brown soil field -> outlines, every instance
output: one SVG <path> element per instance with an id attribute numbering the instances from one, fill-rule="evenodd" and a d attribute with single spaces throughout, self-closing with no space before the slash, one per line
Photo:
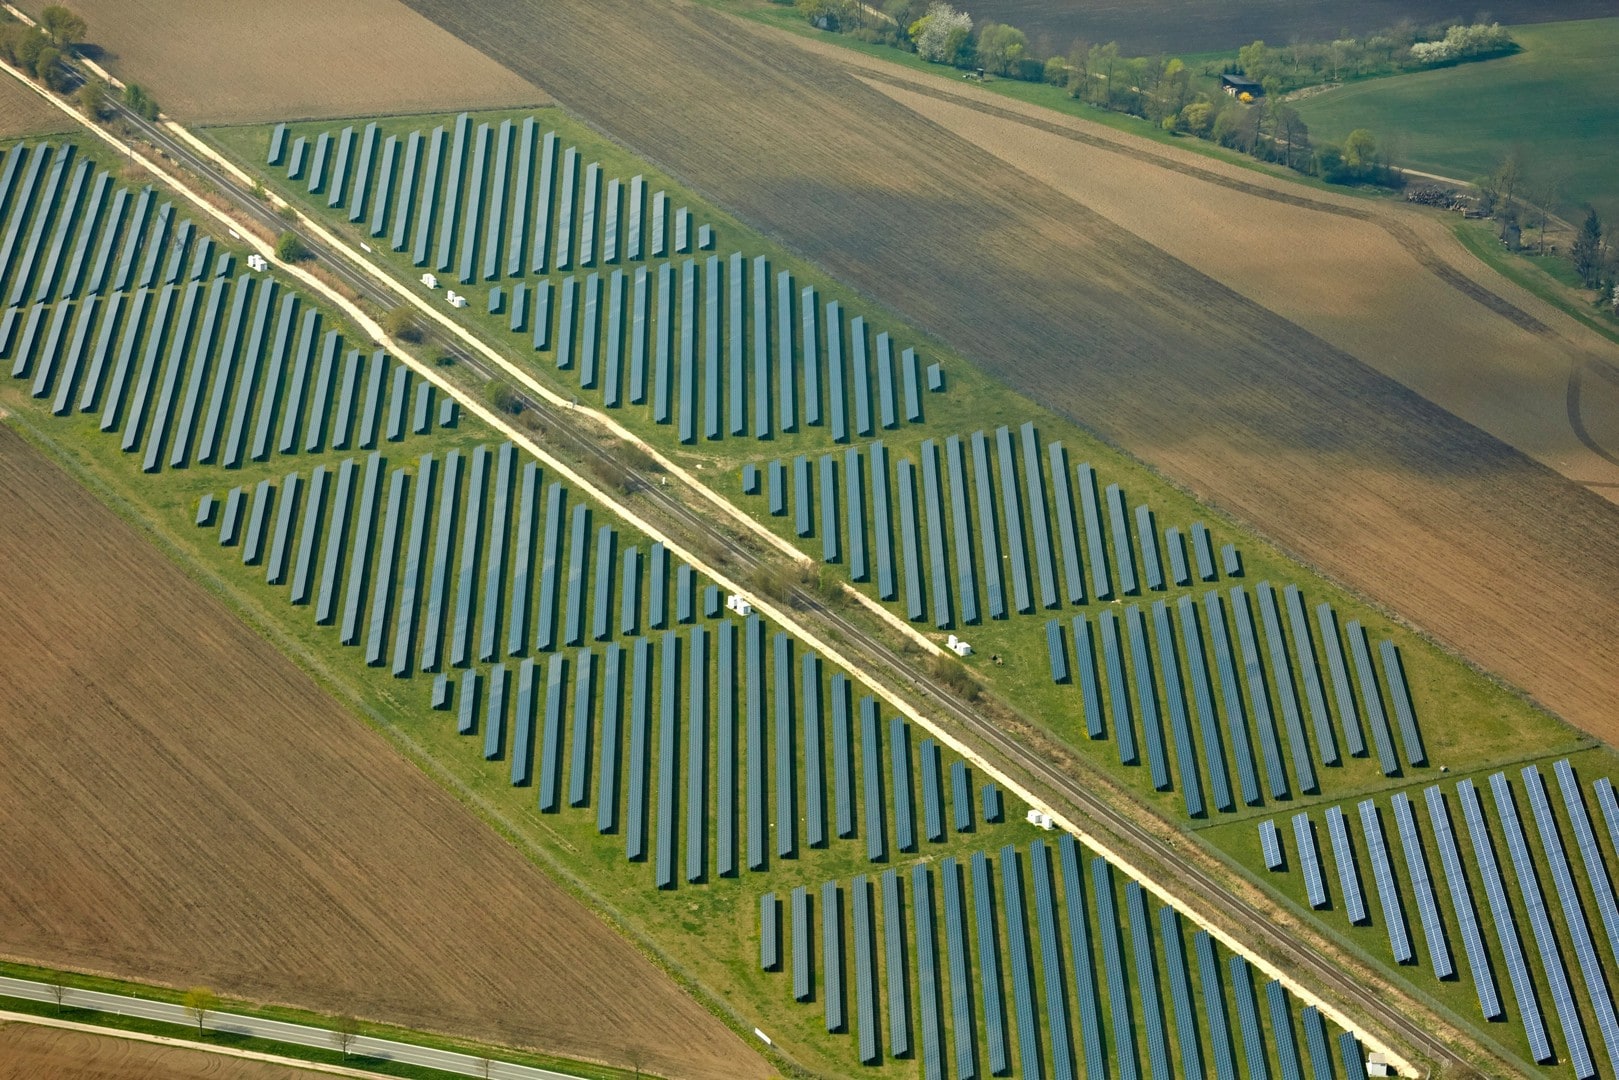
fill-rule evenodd
<path id="1" fill-rule="evenodd" d="M 1606 497 L 1619 499 L 1619 428 L 1597 419 L 1614 386 L 1598 378 L 1583 389 L 1583 409 L 1570 412 L 1570 373 L 1591 369 L 1619 373 L 1619 347 L 1498 276 L 1490 286 L 1530 318 L 1515 322 L 1480 309 L 1475 298 L 1429 270 L 1410 246 L 1419 243 L 1450 263 L 1474 260 L 1430 212 L 1386 206 L 1373 215 L 1361 201 L 1328 194 L 1279 202 L 1268 187 L 1256 191 L 1251 173 L 1221 163 L 1173 161 L 1185 168 L 1132 168 L 1130 144 L 1090 138 L 1084 125 L 1029 107 L 1004 108 L 987 92 L 927 93 L 913 84 L 868 81 L 889 96 L 1188 264 L 1221 268 L 1220 278 L 1230 288 L 1345 351 L 1538 461 Z"/>
<path id="2" fill-rule="evenodd" d="M 0 73 L 0 138 L 5 138 L 62 132 L 72 126 L 72 122 L 59 110 L 23 86 L 8 74 Z"/>
<path id="3" fill-rule="evenodd" d="M 1231 50 L 1260 38 L 1278 46 L 1294 41 L 1330 41 L 1347 33 L 1362 35 L 1409 20 L 1420 25 L 1438 21 L 1472 20 L 1485 11 L 1487 19 L 1509 24 L 1605 17 L 1613 13 L 1608 0 L 1505 0 L 1483 7 L 1446 0 L 964 0 L 955 6 L 969 10 L 976 20 L 1008 23 L 1024 30 L 1035 44 L 1049 43 L 1040 55 L 1052 50 L 1067 51 L 1076 38 L 1092 42 L 1117 41 L 1128 54 Z"/>
<path id="4" fill-rule="evenodd" d="M 182 573 L 142 537 L 9 429 L 0 426 L 0 619 L 9 643 L 0 653 L 0 756 L 7 782 L 0 828 L 0 957 L 178 987 L 202 983 L 247 1001 L 281 1003 L 621 1065 L 640 1053 L 647 1067 L 668 1076 L 728 1078 L 767 1076 L 764 1061 L 634 949 Z"/>
<path id="5" fill-rule="evenodd" d="M 313 1080 L 326 1074 L 223 1055 L 25 1023 L 0 1023 L 0 1080 L 38 1080 L 44 1076 L 56 1080 L 207 1080 L 229 1077 L 233 1080 Z"/>
<path id="6" fill-rule="evenodd" d="M 412 5 L 479 48 L 544 84 L 562 103 L 759 228 L 952 346 L 1019 390 L 1072 416 L 1313 564 L 1399 613 L 1588 731 L 1619 739 L 1611 703 L 1619 685 L 1619 561 L 1600 557 L 1619 533 L 1619 507 L 1583 489 L 1321 337 L 1226 285 L 1222 263 L 1193 266 L 862 82 L 859 73 L 896 70 L 832 45 L 750 23 L 693 3 L 671 3 L 653 26 L 629 0 L 582 0 L 536 6 L 523 0 L 411 0 Z M 1475 298 L 1465 317 L 1499 323 L 1491 333 L 1512 334 L 1524 312 L 1437 257 L 1425 265 Z M 1134 183 L 1153 184 L 1162 165 L 1141 151 L 1120 162 Z M 1283 206 L 1300 189 L 1278 184 L 1271 197 Z M 1309 257 L 1311 237 L 1292 235 L 1299 259 Z M 1402 328 L 1421 340 L 1434 331 L 1419 324 Z M 618 59 L 661 56 L 655 66 Z"/>
<path id="7" fill-rule="evenodd" d="M 449 35 L 394 0 L 282 0 L 264 4 L 225 0 L 80 0 L 72 6 L 89 22 L 88 42 L 102 51 L 98 58 L 116 78 L 140 82 L 169 115 L 188 123 L 230 123 L 541 104 L 549 100 L 543 91 Z M 20 0 L 19 7 L 37 18 L 45 0 Z"/>

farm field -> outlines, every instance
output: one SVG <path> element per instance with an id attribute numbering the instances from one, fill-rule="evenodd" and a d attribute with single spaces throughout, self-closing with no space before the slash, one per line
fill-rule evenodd
<path id="1" fill-rule="evenodd" d="M 268 7 L 221 0 L 187 0 L 182 5 L 155 0 L 87 0 L 74 9 L 89 22 L 89 42 L 106 51 L 99 61 L 117 78 L 140 83 L 169 114 L 185 122 L 236 122 L 292 116 L 336 116 L 379 111 L 423 111 L 431 108 L 544 104 L 549 97 L 529 82 L 464 45 L 393 0 L 363 0 L 334 4 L 303 0 Z M 28 0 L 19 6 L 36 19 L 46 4 Z"/>
<path id="2" fill-rule="evenodd" d="M 4 1023 L 0 1025 L 0 1080 L 29 1080 L 45 1076 L 60 1080 L 205 1080 L 227 1076 L 236 1080 L 314 1080 L 320 1073 L 227 1056 L 25 1023 Z"/>
<path id="3" fill-rule="evenodd" d="M 59 110 L 11 78 L 6 78 L 0 89 L 0 138 L 53 133 L 67 129 L 72 124 Z"/>
<path id="4" fill-rule="evenodd" d="M 1615 678 L 1614 660 L 1594 648 L 1619 591 L 1613 572 L 1584 558 L 1614 522 L 1615 510 L 1332 346 L 942 129 L 928 125 L 843 72 L 875 62 L 697 8 L 680 8 L 658 32 L 684 42 L 672 67 L 602 76 L 607 60 L 588 59 L 603 37 L 632 42 L 645 32 L 618 6 L 603 3 L 530 13 L 489 2 L 472 21 L 464 9 L 422 7 L 475 43 L 548 80 L 566 102 L 687 182 L 1011 383 L 1118 444 L 1332 575 L 1383 602 L 1577 723 L 1600 728 Z M 532 43 L 486 33 L 490 24 L 528 27 Z M 1518 582 L 1509 592 L 1457 588 L 1458 581 Z M 940 261 L 939 251 L 961 251 L 966 236 L 971 257 Z M 638 103 L 668 101 L 654 121 Z M 1135 159 L 1145 184 L 1159 167 Z M 1206 418 L 1189 430 L 1185 415 Z"/>
<path id="5" fill-rule="evenodd" d="M 762 1062 L 647 961 L 376 735 L 356 721 L 125 524 L 8 428 L 0 428 L 4 621 L 36 648 L 6 650 L 0 703 L 6 759 L 17 763 L 0 839 L 5 861 L 3 953 L 10 958 L 185 986 L 204 981 L 245 998 L 362 1015 L 594 1059 L 619 1058 L 637 1045 L 661 1068 L 718 1077 L 762 1074 Z M 465 919 L 468 910 L 499 910 L 500 920 Z"/>
<path id="6" fill-rule="evenodd" d="M 753 966 L 762 894 L 893 867 L 898 871 L 1033 836 L 993 787 L 981 788 L 972 768 L 849 690 L 847 679 L 752 617 L 723 616 L 713 590 L 559 484 L 547 486 L 543 530 L 538 515 L 539 474 L 507 444 L 491 448 L 482 425 L 432 406 L 407 368 L 353 353 L 338 372 L 341 338 L 320 336 L 323 315 L 268 279 L 221 274 L 203 239 L 160 209 L 136 282 L 166 266 L 156 315 L 144 322 L 138 298 L 115 366 L 79 355 L 92 334 L 76 329 L 64 356 L 59 328 L 39 347 L 44 307 L 34 307 L 1 350 L 12 363 L 7 400 L 72 441 L 53 444 L 96 485 L 106 485 L 283 645 L 356 694 L 465 796 L 599 906 L 709 994 L 740 1024 L 765 1024 L 780 1044 L 823 1070 L 845 1071 L 859 1035 L 860 1057 L 904 1073 L 909 1053 L 897 1042 L 873 1057 L 867 1015 L 824 1040 L 828 1020 L 766 992 L 771 972 Z M 1056 962 L 1015 966 L 1018 1016 L 1033 1015 L 1032 977 L 1056 979 Z M 66 295 L 84 301 L 75 328 L 90 327 L 103 293 L 69 273 Z M 891 992 L 913 981 L 899 950 L 881 970 Z M 59 296 L 47 271 L 52 327 L 66 327 L 74 301 Z M 7 160 L 34 164 L 67 159 L 37 146 L 13 148 Z M 195 437 L 192 410 L 170 391 L 180 386 L 209 416 Z M 237 417 L 218 448 L 220 403 L 233 400 Z M 415 467 L 389 469 L 385 457 L 427 448 Z M 938 992 L 937 973 L 916 967 L 916 993 Z M 1267 1056 L 1256 1015 L 1244 1052 Z M 288 588 L 290 603 L 266 603 L 262 583 Z M 969 1009 L 967 1045 L 988 1045 Z M 1006 942 L 979 948 L 1017 950 L 1021 935 L 1008 923 Z M 25 258 L 10 273 L 29 286 L 36 268 Z M 1109 999 L 1128 1026 L 1130 990 Z M 216 331 L 249 347 L 226 346 L 213 364 Z M 1290 998 L 1267 989 L 1280 1024 Z M 986 982 L 984 1033 L 999 991 Z M 42 402 L 55 396 L 57 420 L 44 421 Z M 176 284 L 215 270 L 207 284 Z M 509 658 L 522 658 L 511 691 Z M 193 328 L 203 294 L 207 322 Z M 1020 1034 L 1022 1056 L 1040 1052 Z M 1238 964 L 1216 949 L 1209 962 Z M 140 212 L 130 238 L 148 228 Z"/>
<path id="7" fill-rule="evenodd" d="M 950 100 L 909 87 L 872 83 L 896 100 L 1191 265 L 1223 265 L 1222 278 L 1234 289 L 1569 479 L 1608 496 L 1619 482 L 1619 432 L 1603 421 L 1616 387 L 1600 377 L 1589 380 L 1581 408 L 1571 418 L 1567 392 L 1571 372 L 1589 364 L 1611 369 L 1619 350 L 1583 328 L 1546 310 L 1531 296 L 1498 277 L 1487 286 L 1520 307 L 1559 323 L 1557 334 L 1487 315 L 1471 297 L 1430 271 L 1411 241 L 1428 246 L 1449 262 L 1471 259 L 1431 214 L 1386 209 L 1395 224 L 1387 229 L 1350 198 L 1326 194 L 1279 204 L 1218 180 L 1230 175 L 1212 163 L 1199 175 L 1160 170 L 1153 185 L 1138 183 L 1121 161 L 1122 150 L 1085 140 L 1077 122 L 1013 123 L 1004 108 L 981 112 L 982 97 Z M 1315 237 L 1308 260 L 1300 258 L 1295 236 Z M 1180 208 L 1172 216 L 1160 212 L 1166 204 Z"/>
<path id="8" fill-rule="evenodd" d="M 1619 216 L 1619 185 L 1614 182 L 1619 156 L 1609 135 L 1619 122 L 1619 17 L 1518 27 L 1512 33 L 1524 51 L 1499 60 L 1352 84 L 1300 100 L 1298 108 L 1316 138 L 1340 140 L 1353 128 L 1370 128 L 1381 138 L 1398 137 L 1404 166 L 1466 180 L 1490 173 L 1510 150 L 1519 148 L 1531 185 L 1557 179 L 1556 210 L 1577 225 L 1588 203 L 1610 221 Z"/>
<path id="9" fill-rule="evenodd" d="M 1128 56 L 1232 50 L 1258 39 L 1279 46 L 1294 40 L 1329 41 L 1345 33 L 1358 36 L 1409 20 L 1419 24 L 1451 19 L 1473 19 L 1476 10 L 1444 0 L 1258 0 L 1131 3 L 1120 0 L 980 0 L 956 5 L 970 12 L 976 20 L 1008 23 L 1024 30 L 1032 42 L 1048 41 L 1051 49 L 1066 52 L 1075 38 L 1098 44 L 1116 40 Z M 1489 7 L 1488 19 L 1511 24 L 1600 17 L 1612 12 L 1601 0 L 1507 0 Z"/>

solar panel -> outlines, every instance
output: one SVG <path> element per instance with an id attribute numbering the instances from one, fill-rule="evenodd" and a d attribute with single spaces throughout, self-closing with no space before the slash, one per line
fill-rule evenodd
<path id="1" fill-rule="evenodd" d="M 1404 854 L 1413 896 L 1417 905 L 1431 968 L 1438 979 L 1449 979 L 1455 975 L 1454 963 L 1445 936 L 1434 888 L 1409 798 L 1404 792 L 1393 795 L 1391 803 Z"/>
<path id="2" fill-rule="evenodd" d="M 1197 607 L 1190 596 L 1184 594 L 1177 602 L 1178 622 L 1182 636 L 1193 703 L 1197 717 L 1203 761 L 1208 771 L 1212 798 L 1218 811 L 1229 812 L 1234 808 L 1223 748 L 1223 741 L 1213 700 Z"/>
<path id="3" fill-rule="evenodd" d="M 1172 1069 L 1167 1030 L 1164 1020 L 1152 931 L 1144 890 L 1136 880 L 1126 885 L 1125 898 L 1131 932 L 1134 963 L 1134 981 L 1141 999 L 1142 1017 L 1145 1029 L 1149 1069 L 1154 1080 L 1170 1080 Z"/>
<path id="4" fill-rule="evenodd" d="M 1280 838 L 1274 821 L 1266 820 L 1259 823 L 1258 832 L 1263 856 L 1267 870 L 1278 871 L 1285 871 L 1285 861 Z"/>
<path id="5" fill-rule="evenodd" d="M 1341 808 L 1335 806 L 1327 809 L 1326 818 L 1328 830 L 1340 881 L 1340 890 L 1344 898 L 1346 914 L 1352 924 L 1360 924 L 1369 920 L 1346 824 Z"/>
<path id="6" fill-rule="evenodd" d="M 1091 878 L 1096 911 L 1096 924 L 1101 938 L 1103 961 L 1107 982 L 1112 1034 L 1119 1076 L 1124 1080 L 1139 1080 L 1139 1070 L 1135 1028 L 1130 990 L 1130 976 L 1125 966 L 1111 864 L 1104 858 L 1097 857 L 1090 860 Z"/>
<path id="7" fill-rule="evenodd" d="M 1185 948 L 1180 913 L 1166 904 L 1159 909 L 1159 935 L 1163 944 L 1165 968 L 1176 1020 L 1177 1041 L 1183 1073 L 1189 1078 L 1204 1076 L 1204 1061 L 1198 1027 L 1198 1010 L 1194 1002 L 1189 963 Z"/>
<path id="8" fill-rule="evenodd" d="M 1464 949 L 1483 1015 L 1488 1020 L 1499 1020 L 1503 1015 L 1498 991 L 1480 928 L 1475 903 L 1461 860 L 1450 818 L 1441 789 L 1435 785 L 1425 789 L 1424 794 L 1435 841 L 1451 898 L 1453 911 L 1460 930 Z"/>
<path id="9" fill-rule="evenodd" d="M 965 901 L 960 870 L 955 857 L 946 857 L 940 864 L 941 883 L 945 916 L 945 947 L 949 969 L 952 1024 L 951 1033 L 957 1080 L 973 1080 L 977 1074 L 977 1057 L 970 977 L 970 952 L 964 913 Z"/>
<path id="10" fill-rule="evenodd" d="M 1403 907 L 1391 861 L 1389 857 L 1378 808 L 1374 800 L 1367 799 L 1358 805 L 1359 814 L 1377 889 L 1380 909 L 1396 963 L 1404 964 L 1414 961 L 1414 953 L 1409 939 Z"/>
<path id="11" fill-rule="evenodd" d="M 830 881 L 823 884 L 821 902 L 822 924 L 823 969 L 825 973 L 825 1025 L 828 1032 L 844 1031 L 847 1026 L 844 985 L 845 967 L 843 936 L 842 894 L 836 882 Z"/>
<path id="12" fill-rule="evenodd" d="M 897 872 L 891 869 L 884 872 L 880 879 L 883 907 L 882 919 L 885 956 L 890 1054 L 900 1058 L 912 1053 L 912 1040 L 905 922 L 902 916 L 903 900 L 901 885 Z"/>
<path id="13" fill-rule="evenodd" d="M 1247 686 L 1253 719 L 1258 736 L 1270 794 L 1273 799 L 1284 799 L 1290 795 L 1288 780 L 1282 759 L 1277 730 L 1270 706 L 1266 680 L 1258 649 L 1257 639 L 1249 597 L 1244 589 L 1237 587 L 1231 590 L 1231 606 L 1237 630 L 1239 653 Z"/>
<path id="14" fill-rule="evenodd" d="M 1050 1036 L 1054 1080 L 1074 1080 L 1074 1060 L 1062 961 L 1061 926 L 1056 905 L 1050 854 L 1044 842 L 1037 840 L 1031 843 L 1029 851 L 1035 916 L 1039 940 L 1045 1009 L 1043 1024 Z"/>
<path id="15" fill-rule="evenodd" d="M 1020 428 L 1022 460 L 1028 504 L 1029 532 L 1033 541 L 1036 558 L 1036 569 L 1042 607 L 1053 608 L 1059 606 L 1048 505 L 1044 478 L 1041 468 L 1037 430 L 1032 422 L 1026 422 Z"/>
<path id="16" fill-rule="evenodd" d="M 1619 1073 L 1619 1025 L 1574 879 L 1542 778 L 1536 766 L 1530 765 L 1520 770 L 1544 851 L 1586 989 L 1590 1006 L 1594 1012 L 1612 1069 Z"/>
<path id="17" fill-rule="evenodd" d="M 1158 657 L 1158 668 L 1162 675 L 1184 805 L 1188 814 L 1194 817 L 1205 817 L 1206 809 L 1202 780 L 1197 764 L 1197 755 L 1191 729 L 1174 631 L 1166 602 L 1161 600 L 1154 603 L 1152 608 Z"/>
<path id="18" fill-rule="evenodd" d="M 1087 1076 L 1106 1076 L 1106 1060 L 1096 973 L 1091 944 L 1091 926 L 1078 845 L 1070 834 L 1059 835 L 1057 845 L 1068 929 L 1073 984 L 1076 991 L 1076 1004 L 1084 1050 L 1084 1069 Z"/>
<path id="19" fill-rule="evenodd" d="M 1239 955 L 1232 955 L 1228 963 L 1245 1060 L 1249 1080 L 1270 1080 L 1270 1073 L 1263 1031 L 1251 969 L 1246 959 Z"/>
<path id="20" fill-rule="evenodd" d="M 1614 891 L 1573 769 L 1567 759 L 1561 759 L 1553 765 L 1586 873 L 1586 881 L 1596 902 L 1613 955 L 1619 958 L 1619 909 L 1616 905 Z M 1605 777 L 1597 782 L 1599 802 L 1605 816 L 1613 802 L 1612 785 Z"/>
<path id="21" fill-rule="evenodd" d="M 1334 1080 L 1334 1073 L 1325 1023 L 1318 1009 L 1312 1005 L 1307 1005 L 1301 1011 L 1301 1020 L 1305 1035 L 1305 1041 L 1311 1065 L 1311 1080 Z"/>
<path id="22" fill-rule="evenodd" d="M 1194 938 L 1194 948 L 1197 958 L 1202 1000 L 1210 1030 L 1210 1041 L 1213 1051 L 1216 1080 L 1236 1080 L 1237 1075 L 1232 1038 L 1225 1002 L 1221 972 L 1214 941 L 1207 930 L 1198 932 Z"/>
<path id="23" fill-rule="evenodd" d="M 1145 620 L 1139 606 L 1132 605 L 1125 612 L 1127 633 L 1131 651 L 1142 735 L 1146 748 L 1149 769 L 1155 790 L 1170 790 L 1171 783 L 1158 703 L 1152 658 L 1147 636 Z"/>
<path id="24" fill-rule="evenodd" d="M 1204 595 L 1204 605 L 1209 625 L 1209 633 L 1213 646 L 1227 726 L 1236 763 L 1243 800 L 1247 805 L 1258 805 L 1262 800 L 1251 744 L 1248 736 L 1246 715 L 1237 677 L 1221 595 L 1212 591 Z"/>
<path id="25" fill-rule="evenodd" d="M 1473 851 L 1485 888 L 1502 953 L 1505 959 L 1520 1018 L 1524 1026 L 1531 1053 L 1535 1062 L 1545 1064 L 1555 1059 L 1536 993 L 1536 985 L 1524 954 L 1515 916 L 1495 854 L 1479 797 L 1472 780 L 1464 780 L 1457 786 L 1457 792 L 1469 830 Z"/>
<path id="26" fill-rule="evenodd" d="M 970 862 L 979 964 L 981 996 L 988 1061 L 992 1075 L 1009 1070 L 1009 1051 L 1006 1035 L 1000 960 L 999 937 L 996 926 L 993 878 L 984 852 L 974 852 Z"/>
<path id="27" fill-rule="evenodd" d="M 1277 1058 L 1283 1080 L 1302 1080 L 1302 1065 L 1296 1035 L 1293 1027 L 1291 1005 L 1288 993 L 1279 981 L 1273 980 L 1266 984 L 1265 989 L 1271 1029 L 1276 1042 Z"/>
<path id="28" fill-rule="evenodd" d="M 1021 1070 L 1027 1077 L 1043 1076 L 1039 1016 L 1035 996 L 1020 856 L 1016 846 L 1009 844 L 1001 847 L 999 859 L 1004 900 L 1009 959 L 1013 985 L 1013 1000 L 1018 1034 L 1017 1043 Z"/>
<path id="29" fill-rule="evenodd" d="M 943 1080 L 943 1034 L 940 1003 L 940 988 L 936 940 L 937 928 L 931 871 L 924 862 L 913 867 L 911 877 L 919 1013 L 921 1032 L 921 1061 L 924 1080 Z"/>
<path id="30" fill-rule="evenodd" d="M 1306 812 L 1294 816 L 1292 820 L 1296 846 L 1305 883 L 1307 901 L 1312 909 L 1319 909 L 1327 906 L 1329 899 L 1320 860 L 1320 856 L 1313 823 Z"/>

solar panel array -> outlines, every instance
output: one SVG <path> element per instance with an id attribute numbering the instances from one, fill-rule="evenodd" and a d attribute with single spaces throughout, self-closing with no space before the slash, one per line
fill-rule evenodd
<path id="1" fill-rule="evenodd" d="M 858 1059 L 871 1065 L 914 1057 L 924 1077 L 1047 1076 L 1069 1080 L 1079 1076 L 1153 1077 L 1216 1075 L 1298 1077 L 1337 1076 L 1343 1047 L 1333 1043 L 1320 1013 L 1299 1006 L 1280 982 L 1255 980 L 1255 968 L 1199 930 L 1190 937 L 1178 911 L 1161 905 L 1135 880 L 1120 884 L 1106 859 L 1086 857 L 1072 836 L 1058 835 L 1055 846 L 1043 840 L 913 866 L 884 872 L 875 893 L 867 876 L 822 885 L 821 942 L 796 929 L 774 971 L 792 970 L 793 1000 L 816 976 L 800 967 L 820 963 L 827 1031 L 850 1036 Z M 843 895 L 853 897 L 853 932 L 848 941 L 840 931 Z M 844 1023 L 851 991 L 843 985 L 843 970 L 855 971 L 853 1028 Z M 780 924 L 779 904 L 762 909 L 766 934 Z"/>
<path id="2" fill-rule="evenodd" d="M 1483 1019 L 1519 1027 L 1530 1058 L 1544 1065 L 1566 1060 L 1575 1076 L 1607 1075 L 1606 1068 L 1618 1072 L 1619 1022 L 1609 988 L 1619 962 L 1619 908 L 1607 865 L 1619 843 L 1619 806 L 1610 781 L 1602 777 L 1590 786 L 1608 827 L 1607 851 L 1592 821 L 1585 791 L 1570 760 L 1551 763 L 1561 799 L 1553 799 L 1537 764 L 1520 770 L 1521 794 L 1504 772 L 1488 776 L 1489 805 L 1470 778 L 1453 787 L 1467 830 L 1457 833 L 1446 789 L 1434 784 L 1423 789 L 1428 835 L 1409 795 L 1399 791 L 1388 797 L 1401 854 L 1402 877 L 1384 834 L 1379 798 L 1359 803 L 1363 857 L 1359 856 L 1340 807 L 1328 807 L 1325 815 L 1344 894 L 1343 913 L 1350 923 L 1381 924 L 1398 964 L 1437 980 L 1468 979 Z M 1305 902 L 1315 911 L 1330 908 L 1315 852 L 1313 824 L 1307 812 L 1293 818 Z M 1358 896 L 1357 857 L 1368 858 L 1376 881 L 1380 911 L 1374 923 Z M 1424 941 L 1423 958 L 1416 957 L 1405 924 L 1406 903 L 1413 904 Z M 1550 1003 L 1561 1044 L 1555 1045 L 1541 1009 Z M 1598 1066 L 1591 1042 L 1591 1027 L 1601 1042 L 1607 1065 Z M 1513 872 L 1509 886 L 1497 854 L 1503 843 Z M 1525 829 L 1519 797 L 1525 799 L 1535 828 Z M 1572 835 L 1580 860 L 1571 860 L 1563 837 Z M 1481 888 L 1488 907 L 1487 921 L 1474 900 Z M 1535 951 L 1527 954 L 1521 934 L 1527 926 Z M 1587 914 L 1594 907 L 1602 928 L 1597 935 Z M 1543 883 L 1549 875 L 1556 903 L 1549 903 Z M 1511 995 L 1504 995 L 1497 977 L 1503 973 Z M 1570 964 L 1579 969 L 1578 985 L 1569 977 Z M 1265 844 L 1262 855 L 1268 867 L 1273 856 Z M 1437 875 L 1429 857 L 1437 855 Z"/>

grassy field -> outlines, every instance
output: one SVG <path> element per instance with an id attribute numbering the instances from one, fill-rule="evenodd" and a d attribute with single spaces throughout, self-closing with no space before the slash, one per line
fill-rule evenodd
<path id="1" fill-rule="evenodd" d="M 167 113 L 185 122 L 237 122 L 293 116 L 337 116 L 369 111 L 418 111 L 455 105 L 484 106 L 545 103 L 545 92 L 461 43 L 392 0 L 373 0 L 335 5 L 306 0 L 267 9 L 220 0 L 193 0 L 179 7 L 157 0 L 86 0 L 74 9 L 88 21 L 88 43 L 100 50 L 99 60 L 115 77 L 140 83 Z M 36 19 L 47 4 L 30 1 L 19 5 Z"/>
<path id="2" fill-rule="evenodd" d="M 1588 203 L 1610 220 L 1619 215 L 1619 152 L 1610 136 L 1619 123 L 1619 17 L 1513 28 L 1523 51 L 1505 59 L 1353 84 L 1301 100 L 1297 105 L 1315 137 L 1340 141 L 1351 129 L 1365 127 L 1399 147 L 1400 165 L 1467 180 L 1490 173 L 1509 150 L 1520 149 L 1529 181 L 1523 196 L 1536 200 L 1535 187 L 1555 182 L 1555 208 L 1575 223 Z"/>
<path id="3" fill-rule="evenodd" d="M 1124 0 L 977 0 L 961 5 L 978 20 L 1007 23 L 1024 30 L 1043 56 L 1050 50 L 1066 52 L 1076 38 L 1093 43 L 1116 41 L 1129 56 L 1230 50 L 1258 39 L 1280 46 L 1294 40 L 1328 41 L 1345 34 L 1362 35 L 1409 20 L 1418 24 L 1475 17 L 1475 9 L 1443 0 L 1257 0 L 1128 3 Z M 1506 0 L 1489 8 L 1488 19 L 1514 23 L 1598 17 L 1612 10 L 1597 0 Z"/>

